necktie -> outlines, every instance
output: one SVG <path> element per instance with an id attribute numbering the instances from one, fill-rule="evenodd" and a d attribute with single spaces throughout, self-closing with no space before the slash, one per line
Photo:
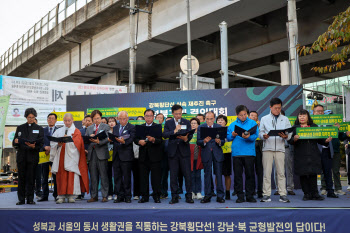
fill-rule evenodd
<path id="1" fill-rule="evenodd" d="M 212 128 L 212 126 L 209 126 L 209 128 Z"/>
<path id="2" fill-rule="evenodd" d="M 125 126 L 122 126 L 120 127 L 119 136 L 122 134 L 124 127 Z"/>
<path id="3" fill-rule="evenodd" d="M 96 129 L 95 134 L 96 135 L 98 131 L 98 125 L 96 125 Z"/>
<path id="4" fill-rule="evenodd" d="M 50 128 L 49 133 L 50 136 L 52 136 L 52 130 L 54 129 Z"/>

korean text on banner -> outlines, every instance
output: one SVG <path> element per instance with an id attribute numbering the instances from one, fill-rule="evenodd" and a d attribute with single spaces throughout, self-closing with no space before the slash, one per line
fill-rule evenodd
<path id="1" fill-rule="evenodd" d="M 309 139 L 328 138 L 328 137 L 337 138 L 338 136 L 338 128 L 336 127 L 310 127 L 300 128 L 299 126 L 296 130 L 296 134 L 299 135 L 299 139 Z"/>
<path id="2" fill-rule="evenodd" d="M 10 96 L 1 96 L 0 99 L 0 142 L 3 144 L 4 140 L 4 137 L 3 139 L 5 125 L 7 113 L 9 104 Z M 0 168 L 1 166 L 1 157 L 2 155 L 3 145 L 2 146 L 1 144 L 0 151 Z"/>
<path id="3" fill-rule="evenodd" d="M 10 104 L 43 104 L 66 105 L 67 96 L 76 95 L 89 95 L 104 94 L 127 93 L 127 87 L 122 86 L 99 85 L 78 83 L 62 82 L 43 80 L 33 79 L 14 77 L 2 76 L 0 75 L 1 88 L 4 95 L 11 95 Z"/>
<path id="4" fill-rule="evenodd" d="M 135 108 L 129 107 L 124 107 L 120 108 L 114 107 L 112 108 L 88 108 L 87 110 L 87 114 L 91 114 L 93 110 L 99 110 L 102 114 L 103 117 L 116 117 L 118 113 L 119 112 L 124 111 L 128 112 L 128 116 L 131 117 L 143 116 L 146 109 L 147 108 L 141 107 L 133 107 Z"/>
<path id="5" fill-rule="evenodd" d="M 57 116 L 57 121 L 63 121 L 63 118 L 66 113 L 71 113 L 73 116 L 74 121 L 82 121 L 84 118 L 84 112 L 82 111 L 77 111 L 75 112 L 52 112 L 55 113 Z"/>

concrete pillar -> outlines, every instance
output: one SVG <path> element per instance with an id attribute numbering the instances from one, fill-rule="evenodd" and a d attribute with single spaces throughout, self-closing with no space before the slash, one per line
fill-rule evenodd
<path id="1" fill-rule="evenodd" d="M 289 67 L 289 63 L 288 61 L 284 61 L 280 63 L 281 80 L 281 85 L 291 85 L 290 72 Z"/>
<path id="2" fill-rule="evenodd" d="M 104 74 L 106 75 L 103 75 L 98 83 L 100 85 L 117 85 L 118 73 L 116 70 L 115 72 Z"/>

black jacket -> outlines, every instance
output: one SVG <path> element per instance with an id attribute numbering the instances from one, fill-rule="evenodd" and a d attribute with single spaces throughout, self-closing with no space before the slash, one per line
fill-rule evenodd
<path id="1" fill-rule="evenodd" d="M 177 149 L 178 148 L 180 152 L 182 158 L 190 157 L 191 155 L 190 147 L 189 143 L 194 135 L 189 135 L 188 137 L 188 141 L 186 142 L 180 139 L 175 139 L 169 140 L 168 145 L 168 157 L 173 158 L 171 157 L 175 157 Z M 165 124 L 164 128 L 163 137 L 164 138 L 166 139 L 170 137 L 170 135 L 174 134 L 174 129 L 175 131 L 176 126 L 175 122 L 173 117 L 173 119 L 166 121 Z M 181 118 L 181 125 L 186 125 L 186 130 L 184 129 L 179 131 L 179 133 L 184 132 L 191 130 L 191 126 L 189 121 L 183 118 Z"/>
<path id="2" fill-rule="evenodd" d="M 310 175 L 321 174 L 322 172 L 321 155 L 317 144 L 328 146 L 328 143 L 325 142 L 326 139 L 300 139 L 294 142 L 294 137 L 296 134 L 296 128 L 301 127 L 300 125 L 293 125 L 293 133 L 289 143 L 294 146 L 294 162 L 295 174 L 300 176 L 305 175 Z M 310 127 L 318 127 L 315 123 Z"/>
<path id="3" fill-rule="evenodd" d="M 18 151 L 16 157 L 17 163 L 26 162 L 35 163 L 36 165 L 39 161 L 39 153 L 42 148 L 44 144 L 44 131 L 42 127 L 34 123 L 30 126 L 28 125 L 30 124 L 26 123 L 17 127 L 15 135 L 12 143 L 14 148 Z M 32 141 L 39 140 L 36 144 L 34 149 L 33 149 L 28 146 L 23 144 L 15 143 L 15 139 L 17 139 L 20 138 L 26 139 Z"/>
<path id="4" fill-rule="evenodd" d="M 139 161 L 144 162 L 142 161 L 146 161 L 148 155 L 148 159 L 152 162 L 160 162 L 162 159 L 163 152 L 162 141 L 162 137 L 155 138 L 155 142 L 153 143 L 148 141 L 145 146 L 141 146 L 139 145 L 139 141 L 142 140 L 142 139 L 136 136 L 134 140 L 134 143 L 139 146 Z M 152 125 L 156 125 L 154 122 Z M 145 124 L 144 124 L 142 125 L 147 125 Z"/>
<path id="5" fill-rule="evenodd" d="M 124 162 L 130 161 L 134 161 L 133 143 L 135 136 L 136 131 L 135 130 L 135 126 L 130 124 L 131 123 L 127 123 L 124 128 L 122 133 L 119 135 L 120 126 L 122 126 L 120 124 L 116 125 L 113 129 L 113 134 L 117 137 L 119 137 L 125 135 L 130 135 L 130 137 L 126 139 L 125 140 L 125 144 L 115 143 L 114 142 L 113 149 L 113 162 L 116 158 L 116 156 L 119 156 L 119 159 Z"/>

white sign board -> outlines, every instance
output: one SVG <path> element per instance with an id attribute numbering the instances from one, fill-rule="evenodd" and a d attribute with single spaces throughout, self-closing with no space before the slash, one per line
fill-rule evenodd
<path id="1" fill-rule="evenodd" d="M 123 93 L 127 93 L 127 88 L 124 86 L 96 85 L 92 84 L 72 83 L 66 82 L 52 81 L 32 79 L 13 77 L 5 76 L 0 76 L 0 90 L 3 95 L 11 95 L 10 104 L 45 104 L 53 106 L 54 105 L 66 105 L 66 97 L 70 95 L 85 95 L 106 94 Z"/>
<path id="2" fill-rule="evenodd" d="M 41 125 L 47 125 L 47 118 L 48 114 L 54 111 L 59 112 L 65 112 L 66 110 L 66 106 L 64 105 L 56 105 L 58 106 L 50 105 L 9 105 L 6 121 L 6 126 L 17 126 L 23 124 L 27 121 L 24 115 L 26 109 L 31 107 L 35 109 L 37 112 L 37 116 L 38 124 Z M 57 122 L 58 125 L 63 125 L 63 122 Z"/>

